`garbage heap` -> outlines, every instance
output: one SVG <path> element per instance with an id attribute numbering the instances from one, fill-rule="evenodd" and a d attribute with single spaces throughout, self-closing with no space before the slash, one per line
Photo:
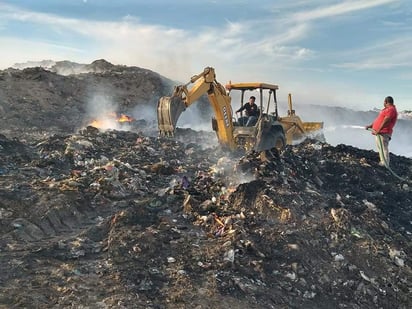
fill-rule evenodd
<path id="1" fill-rule="evenodd" d="M 411 308 L 412 277 L 411 268 L 412 197 L 410 181 L 412 173 L 411 159 L 393 155 L 390 166 L 404 181 L 394 177 L 388 170 L 378 165 L 377 153 L 342 145 L 334 146 L 310 139 L 298 145 L 288 146 L 271 161 L 262 160 L 258 153 L 239 155 L 227 153 L 205 141 L 207 135 L 185 130 L 178 133 L 175 139 L 165 139 L 136 132 L 111 130 L 104 132 L 89 126 L 74 134 L 52 135 L 31 143 L 0 135 L 0 304 L 5 307 L 60 308 L 256 308 Z M 179 138 L 179 134 L 192 135 L 193 139 Z"/>

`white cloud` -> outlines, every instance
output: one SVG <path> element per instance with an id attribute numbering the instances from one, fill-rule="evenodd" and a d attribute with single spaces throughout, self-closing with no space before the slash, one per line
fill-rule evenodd
<path id="1" fill-rule="evenodd" d="M 298 58 L 305 58 L 313 54 L 313 51 L 310 50 L 306 48 L 299 48 L 301 49 L 297 50 L 296 54 Z"/>
<path id="2" fill-rule="evenodd" d="M 193 30 L 189 27 L 185 29 L 146 24 L 136 17 L 126 16 L 118 21 L 100 21 L 66 18 L 56 15 L 28 11 L 0 3 L 0 27 L 4 28 L 16 21 L 41 29 L 46 28 L 50 33 L 39 39 L 0 38 L 2 48 L 1 67 L 10 66 L 16 62 L 47 59 L 60 60 L 68 60 L 86 63 L 103 58 L 115 64 L 134 65 L 150 69 L 175 80 L 186 81 L 194 74 L 201 72 L 205 66 L 215 66 L 217 73 L 217 77 L 220 82 L 250 80 L 263 80 L 280 84 L 282 91 L 290 90 L 295 93 L 299 92 L 306 93 L 309 84 L 312 89 L 319 89 L 319 94 L 330 85 L 330 80 L 323 80 L 324 85 L 318 86 L 313 73 L 325 74 L 330 67 L 330 63 L 335 63 L 335 75 L 338 69 L 385 68 L 402 65 L 410 65 L 412 41 L 408 38 L 385 40 L 367 48 L 359 48 L 354 50 L 349 46 L 343 51 L 334 51 L 325 57 L 324 51 L 306 46 L 304 42 L 308 42 L 318 32 L 326 31 L 335 21 L 332 17 L 359 11 L 365 14 L 367 9 L 400 2 L 395 0 L 353 1 L 344 1 L 330 6 L 330 1 L 293 1 L 293 8 L 279 7 L 274 15 L 266 18 L 256 18 L 239 22 L 227 19 L 225 24 L 217 26 L 212 25 L 201 29 Z M 329 100 L 327 95 L 319 100 L 327 102 L 336 101 L 344 90 L 336 88 L 335 100 Z M 306 66 L 312 59 L 322 59 L 322 67 L 310 62 L 312 69 Z M 314 24 L 318 19 L 327 19 L 327 23 Z M 60 42 L 53 42 L 49 37 L 57 36 Z M 80 40 L 75 42 L 74 37 Z M 391 28 L 397 25 L 391 24 Z"/>
<path id="3" fill-rule="evenodd" d="M 239 23 L 229 22 L 222 28 L 215 28 L 209 27 L 197 32 L 154 25 L 143 24 L 136 18 L 129 16 L 118 22 L 105 22 L 66 18 L 55 15 L 26 11 L 9 5 L 0 5 L 1 11 L 0 15 L 2 19 L 12 20 L 46 26 L 50 30 L 60 34 L 64 40 L 64 33 L 76 33 L 89 41 L 100 54 L 95 58 L 106 57 L 114 61 L 128 65 L 145 64 L 147 68 L 160 69 L 165 74 L 164 68 L 171 68 L 170 72 L 175 72 L 176 67 L 182 67 L 185 71 L 192 66 L 204 61 L 211 62 L 234 64 L 254 58 L 264 58 L 273 64 L 278 56 L 284 61 L 288 59 L 301 58 L 309 53 L 298 52 L 303 48 L 298 46 L 290 47 L 286 44 L 298 40 L 305 32 L 306 25 L 299 25 L 286 29 L 278 29 L 270 33 L 266 31 L 256 31 L 256 27 L 263 27 L 257 21 Z M 33 47 L 37 44 L 33 41 Z"/>
<path id="4" fill-rule="evenodd" d="M 297 45 L 289 46 L 290 43 L 296 42 L 306 34 L 308 30 L 307 24 L 300 24 L 287 28 L 276 22 L 269 23 L 265 21 L 245 21 L 241 23 L 227 21 L 226 25 L 222 28 L 215 28 L 209 27 L 197 32 L 174 28 L 167 28 L 162 26 L 142 24 L 136 17 L 128 16 L 117 22 L 105 22 L 66 18 L 55 15 L 27 11 L 11 6 L 0 4 L 0 18 L 7 20 L 31 23 L 46 27 L 64 39 L 65 34 L 70 33 L 79 35 L 94 48 L 84 47 L 87 52 L 88 59 L 93 58 L 93 50 L 95 50 L 95 58 L 105 58 L 110 61 L 127 65 L 139 65 L 179 79 L 186 77 L 187 73 L 209 65 L 218 66 L 229 72 L 240 63 L 265 59 L 266 65 L 272 65 L 274 70 L 283 66 L 287 66 L 297 60 L 301 61 L 313 53 L 308 49 Z M 33 47 L 24 50 L 32 50 L 47 51 L 44 42 L 32 42 L 18 43 Z M 70 55 L 66 53 L 56 53 L 60 55 L 67 55 L 70 60 L 76 61 L 79 57 L 78 51 L 74 51 L 75 55 Z M 14 58 L 13 62 L 33 60 L 31 55 L 19 60 Z M 5 48 L 9 50 L 8 54 L 12 55 L 13 44 Z M 64 47 L 69 51 L 71 42 L 67 42 Z M 267 27 L 272 27 L 274 31 L 267 32 Z M 24 57 L 23 53 L 17 54 Z"/>
<path id="5" fill-rule="evenodd" d="M 344 61 L 333 65 L 333 67 L 354 70 L 367 70 L 388 69 L 412 67 L 412 38 L 407 36 L 405 37 L 400 37 L 392 39 L 385 39 L 363 48 L 350 50 L 350 51 L 340 54 L 340 59 L 350 58 L 350 61 Z"/>
<path id="6" fill-rule="evenodd" d="M 315 9 L 297 13 L 294 15 L 293 19 L 300 22 L 332 17 L 349 13 L 355 11 L 363 10 L 395 2 L 399 2 L 399 0 L 361 0 L 357 1 L 344 1 L 338 4 L 321 7 Z"/>
<path id="7" fill-rule="evenodd" d="M 51 59 L 56 61 L 65 60 L 70 60 L 75 61 L 87 58 L 87 51 L 79 49 L 75 47 L 55 44 L 54 43 L 17 39 L 16 38 L 0 37 L 0 46 L 2 46 L 2 57 L 0 57 L 0 67 L 5 68 L 10 67 L 14 64 L 20 62 L 25 62 L 30 60 L 35 61 L 41 61 L 47 59 Z M 91 58 L 87 59 L 92 61 L 96 59 Z"/>

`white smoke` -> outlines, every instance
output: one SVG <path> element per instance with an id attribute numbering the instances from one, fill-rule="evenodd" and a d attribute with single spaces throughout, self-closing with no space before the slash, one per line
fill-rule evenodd
<path id="1" fill-rule="evenodd" d="M 157 126 L 157 107 L 156 105 L 142 104 L 140 105 L 135 107 L 131 112 L 132 117 L 138 120 L 145 120 L 147 124 L 149 127 L 153 127 Z"/>
<path id="2" fill-rule="evenodd" d="M 349 145 L 357 148 L 376 151 L 376 144 L 375 139 L 371 132 L 366 130 L 365 126 L 371 124 L 378 114 L 378 111 L 358 111 L 340 107 L 311 105 L 301 105 L 296 107 L 296 113 L 301 117 L 303 121 L 324 121 L 324 128 L 323 130 L 326 142 L 334 146 L 341 144 Z M 412 120 L 408 120 L 400 116 L 394 128 L 394 131 L 389 146 L 389 150 L 394 154 L 412 158 L 412 145 L 411 141 L 412 127 Z"/>
<path id="3" fill-rule="evenodd" d="M 201 111 L 196 103 L 193 105 L 189 106 L 181 115 L 178 121 L 177 126 L 183 128 L 189 128 L 198 131 L 207 131 L 212 132 L 212 114 L 206 113 L 208 112 Z"/>
<path id="4" fill-rule="evenodd" d="M 130 130 L 130 126 L 126 123 L 119 123 L 117 120 L 117 112 L 118 108 L 117 104 L 115 104 L 110 96 L 98 92 L 92 96 L 86 107 L 86 114 L 83 122 L 85 126 L 90 125 L 94 126 L 103 131 L 112 129 L 113 130 L 123 130 L 125 131 Z"/>
<path id="5" fill-rule="evenodd" d="M 41 67 L 45 69 L 49 69 L 56 64 L 56 62 L 52 60 L 44 60 L 40 61 L 29 61 L 22 63 L 15 63 L 12 67 L 12 68 L 17 69 L 24 70 L 22 69 L 33 67 Z"/>

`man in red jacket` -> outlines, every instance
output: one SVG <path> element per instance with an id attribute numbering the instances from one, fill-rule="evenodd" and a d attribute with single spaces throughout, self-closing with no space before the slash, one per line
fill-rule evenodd
<path id="1" fill-rule="evenodd" d="M 379 165 L 389 167 L 389 163 L 390 161 L 388 145 L 391 138 L 398 114 L 392 96 L 387 96 L 384 101 L 384 107 L 376 118 L 371 125 L 366 126 L 366 129 L 371 129 L 372 134 L 376 136 L 376 141 L 380 159 Z"/>

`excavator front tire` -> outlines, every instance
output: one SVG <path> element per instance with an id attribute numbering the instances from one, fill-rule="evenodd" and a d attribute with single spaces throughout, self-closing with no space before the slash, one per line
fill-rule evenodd
<path id="1" fill-rule="evenodd" d="M 275 134 L 274 138 L 275 142 L 275 147 L 271 148 L 272 149 L 265 150 L 260 153 L 260 157 L 262 161 L 270 161 L 279 158 L 279 154 L 281 150 L 285 147 L 286 143 L 285 137 L 283 133 L 283 132 L 280 131 Z"/>

